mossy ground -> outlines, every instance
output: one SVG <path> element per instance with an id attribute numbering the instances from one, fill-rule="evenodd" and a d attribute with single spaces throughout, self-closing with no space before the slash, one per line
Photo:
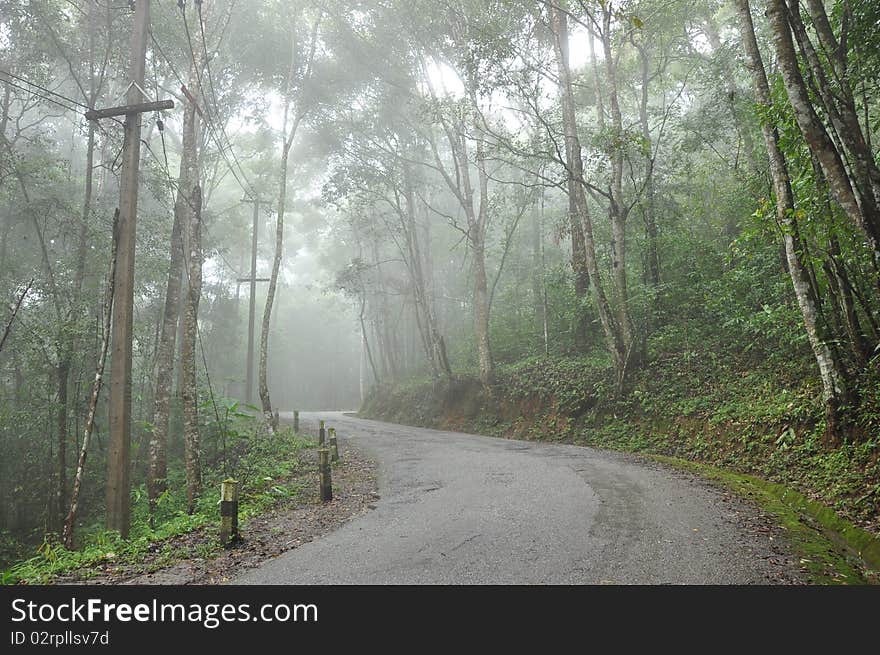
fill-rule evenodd
<path id="1" fill-rule="evenodd" d="M 681 459 L 656 455 L 648 455 L 653 459 L 674 467 L 693 472 L 726 486 L 738 494 L 755 502 L 776 519 L 777 523 L 785 529 L 787 539 L 816 584 L 880 584 L 880 540 L 839 517 L 826 507 L 784 486 L 755 477 Z"/>

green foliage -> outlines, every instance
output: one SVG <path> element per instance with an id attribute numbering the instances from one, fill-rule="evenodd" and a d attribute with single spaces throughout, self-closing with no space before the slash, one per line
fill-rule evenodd
<path id="1" fill-rule="evenodd" d="M 36 549 L 35 554 L 14 564 L 0 574 L 3 584 L 23 583 L 40 584 L 49 583 L 58 576 L 75 572 L 86 574 L 108 564 L 138 562 L 148 553 L 162 548 L 162 542 L 168 538 L 202 528 L 214 529 L 219 522 L 219 499 L 220 481 L 228 476 L 221 466 L 204 470 L 203 490 L 193 514 L 187 514 L 186 484 L 181 471 L 173 470 L 169 478 L 167 491 L 160 497 L 152 526 L 150 521 L 146 490 L 142 485 L 132 491 L 132 523 L 129 538 L 124 540 L 116 533 L 103 530 L 98 523 L 82 531 L 79 549 L 70 551 L 51 539 L 44 540 Z M 247 437 L 247 447 L 237 459 L 237 471 L 240 488 L 239 519 L 243 521 L 271 507 L 281 499 L 295 497 L 303 491 L 297 486 L 286 481 L 297 469 L 300 459 L 296 454 L 303 449 L 313 447 L 312 443 L 288 429 L 281 429 L 270 439 L 254 419 L 246 421 L 239 415 L 238 429 L 243 430 L 249 424 L 250 432 Z M 209 555 L 213 547 L 209 546 L 199 556 Z"/>
<path id="2" fill-rule="evenodd" d="M 780 357 L 734 358 L 730 348 L 714 340 L 697 338 L 669 325 L 651 342 L 651 350 L 664 353 L 634 375 L 628 396 L 613 397 L 609 362 L 603 357 L 534 357 L 499 368 L 498 378 L 487 396 L 476 381 L 465 380 L 435 389 L 426 381 L 414 381 L 402 387 L 385 388 L 372 396 L 360 412 L 369 417 L 419 425 L 546 441 L 562 440 L 586 445 L 672 456 L 706 463 L 784 484 L 814 497 L 843 516 L 873 530 L 880 530 L 880 465 L 878 433 L 880 386 L 876 373 L 866 374 L 858 387 L 864 408 L 855 438 L 832 450 L 823 445 L 824 422 L 819 381 L 805 358 L 786 360 Z"/>

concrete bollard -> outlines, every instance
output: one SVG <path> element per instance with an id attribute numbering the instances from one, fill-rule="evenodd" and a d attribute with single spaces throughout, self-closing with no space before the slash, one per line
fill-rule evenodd
<path id="1" fill-rule="evenodd" d="M 336 462 L 339 460 L 338 447 L 336 432 L 335 428 L 329 428 L 329 441 L 331 456 L 331 461 Z"/>
<path id="2" fill-rule="evenodd" d="M 294 410 L 293 415 L 293 427 L 294 433 L 298 434 L 299 432 L 299 412 L 298 410 Z"/>
<path id="3" fill-rule="evenodd" d="M 325 421 L 320 419 L 319 424 L 319 437 L 318 441 L 319 447 L 323 447 L 325 444 L 325 435 L 326 437 L 325 428 Z"/>
<path id="4" fill-rule="evenodd" d="M 238 482 L 230 478 L 225 480 L 221 483 L 221 492 L 220 513 L 221 517 L 220 540 L 221 544 L 225 547 L 232 545 L 239 538 L 238 527 Z"/>
<path id="5" fill-rule="evenodd" d="M 329 451 L 325 448 L 318 449 L 319 461 L 320 487 L 321 498 L 322 502 L 327 502 L 332 500 L 332 485 L 330 461 L 330 456 Z"/>

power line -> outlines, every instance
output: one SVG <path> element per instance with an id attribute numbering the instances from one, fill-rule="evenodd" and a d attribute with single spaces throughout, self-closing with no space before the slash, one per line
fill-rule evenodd
<path id="1" fill-rule="evenodd" d="M 162 140 L 164 163 L 160 161 L 148 142 L 144 141 L 144 145 L 159 165 L 174 195 L 178 194 L 179 190 L 179 186 L 177 182 L 171 174 L 167 156 L 166 147 L 164 137 L 164 131 L 160 129 L 160 133 Z M 172 62 L 156 39 L 151 30 L 150 36 L 159 53 L 169 66 L 173 75 L 184 88 L 184 83 Z M 218 249 L 217 254 L 227 267 L 231 271 L 238 277 L 242 277 L 242 275 L 226 258 Z M 192 211 L 194 208 L 189 198 L 184 194 L 182 196 Z M 224 158 L 228 169 L 235 177 L 235 172 L 228 160 Z M 248 193 L 239 180 L 238 181 L 240 186 L 242 186 L 242 190 Z M 206 126 L 211 130 L 211 125 L 206 122 Z M 225 212 L 229 208 L 222 210 Z"/>
<path id="2" fill-rule="evenodd" d="M 231 162 L 225 154 L 223 145 L 219 142 L 208 114 L 204 114 L 205 124 L 209 134 L 213 139 L 218 148 L 218 151 L 225 162 L 228 169 L 233 175 L 241 188 L 246 195 L 251 195 L 251 191 L 248 190 L 236 173 Z M 186 85 L 171 60 L 164 51 L 151 32 L 151 37 L 159 53 L 169 66 L 174 76 L 180 84 L 182 89 L 187 89 Z"/>
<path id="3" fill-rule="evenodd" d="M 173 196 L 180 195 L 192 211 L 196 209 L 191 200 L 184 194 L 180 194 L 179 182 L 172 177 L 167 161 L 163 163 L 147 141 L 142 140 L 142 142 L 150 154 L 159 166 L 161 171 L 169 185 Z M 215 252 L 229 269 L 237 278 L 243 275 L 232 265 L 229 262 L 219 249 Z M 169 211 L 175 211 L 173 207 L 160 200 Z M 229 207 L 219 212 L 214 213 L 219 214 L 228 211 Z M 210 238 L 210 231 L 205 224 L 206 232 Z"/>
<path id="4" fill-rule="evenodd" d="M 205 34 L 201 2 L 197 2 L 197 7 L 202 44 L 205 57 L 205 66 L 210 90 L 214 105 L 215 115 L 219 115 L 219 103 L 216 95 L 207 47 L 207 42 Z M 226 132 L 224 124 L 220 122 L 219 127 L 225 140 L 229 145 L 229 151 L 245 181 L 252 192 L 256 196 L 254 188 L 248 179 L 240 162 L 232 146 L 231 140 Z"/>
<path id="5" fill-rule="evenodd" d="M 42 100 L 56 105 L 68 111 L 84 117 L 86 113 L 79 109 L 91 110 L 88 106 L 77 101 L 13 74 L 0 70 L 0 75 L 7 75 L 17 80 L 19 80 L 40 90 L 39 91 L 19 85 L 7 79 L 2 81 L 10 86 Z M 77 105 L 74 107 L 69 106 L 60 101 L 53 98 L 45 94 L 50 94 L 65 101 Z M 105 128 L 101 125 L 99 121 L 96 121 L 96 125 L 101 132 L 109 136 Z M 124 125 L 122 121 L 115 117 L 107 117 L 120 125 Z"/>
<path id="6" fill-rule="evenodd" d="M 241 165 L 236 156 L 222 123 L 216 117 L 219 113 L 219 107 L 215 107 L 215 111 L 211 112 L 206 111 L 204 118 L 210 135 L 213 139 L 221 156 L 226 162 L 232 174 L 245 194 L 249 197 L 254 195 L 253 187 L 248 180 Z M 200 95 L 208 103 L 208 97 L 205 92 L 200 69 L 196 60 L 195 49 L 188 26 L 185 9 L 186 3 L 182 0 L 177 3 L 181 10 L 188 50 L 193 66 Z M 217 126 L 223 133 L 228 145 L 223 144 L 213 124 L 217 119 Z M 231 153 L 238 166 L 241 176 L 237 173 L 227 154 L 227 150 Z M 205 67 L 209 69 L 207 58 L 207 49 L 205 48 L 206 56 Z M 244 184 L 240 178 L 244 178 Z"/>
<path id="7" fill-rule="evenodd" d="M 225 432 L 228 427 L 228 420 L 221 420 L 208 365 L 203 338 L 197 321 L 195 321 L 196 335 L 202 360 L 211 403 L 217 423 Z M 181 194 L 179 186 L 171 176 L 166 162 L 164 169 L 165 176 L 171 187 L 177 195 L 181 195 L 192 210 L 200 212 L 201 208 L 196 208 L 186 194 Z M 189 292 L 188 297 L 192 298 L 192 280 L 189 274 L 191 259 L 184 248 L 182 254 L 187 289 Z M 141 140 L 161 168 L 162 163 L 147 141 Z M 174 212 L 174 208 L 168 205 L 164 201 L 160 200 L 167 210 Z M 203 222 L 202 224 L 207 234 L 207 227 Z M 229 265 L 221 254 L 221 259 Z"/>
<path id="8" fill-rule="evenodd" d="M 203 117 L 209 134 L 214 140 L 222 157 L 245 194 L 250 195 L 251 193 L 241 181 L 234 169 L 225 152 L 226 148 L 216 136 L 211 117 L 209 113 L 205 113 Z M 150 36 L 159 53 L 169 66 L 172 73 L 179 83 L 183 91 L 187 86 L 171 59 L 165 52 L 151 31 Z M 198 66 L 195 59 L 194 49 L 184 14 L 184 25 L 186 29 L 186 35 L 189 46 L 188 51 L 192 61 L 198 87 L 201 95 L 205 95 Z M 178 4 L 185 13 L 185 2 L 180 0 Z M 242 169 L 242 176 L 245 176 Z M 231 143 L 229 149 L 231 150 Z"/>
<path id="9" fill-rule="evenodd" d="M 168 65 L 174 76 L 183 87 L 184 85 L 181 75 L 178 72 L 170 58 L 165 53 L 163 49 L 153 34 L 152 30 L 150 30 L 150 34 L 151 40 L 157 49 L 159 53 Z"/>
<path id="10" fill-rule="evenodd" d="M 69 111 L 77 114 L 84 115 L 84 113 L 73 107 L 71 107 L 38 92 L 16 84 L 8 80 L 4 80 L 5 83 L 12 87 L 20 90 L 33 96 L 38 97 L 45 101 L 52 103 Z"/>
<path id="11" fill-rule="evenodd" d="M 219 111 L 219 104 L 215 91 L 215 86 L 213 82 L 213 78 L 210 67 L 210 59 L 207 48 L 207 40 L 205 34 L 201 3 L 197 3 L 197 7 L 200 33 L 201 35 L 202 45 L 205 58 L 205 65 L 209 86 L 215 109 L 215 110 Z"/>
<path id="12" fill-rule="evenodd" d="M 62 99 L 74 105 L 87 110 L 92 109 L 89 106 L 54 91 L 10 72 L 4 70 L 0 70 L 0 74 L 20 81 L 39 90 Z"/>

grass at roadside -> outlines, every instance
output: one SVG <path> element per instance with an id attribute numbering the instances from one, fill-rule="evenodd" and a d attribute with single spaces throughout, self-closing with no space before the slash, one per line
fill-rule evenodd
<path id="1" fill-rule="evenodd" d="M 148 555 L 159 554 L 152 558 L 151 567 L 162 566 L 192 554 L 173 545 L 173 538 L 199 530 L 216 531 L 219 523 L 219 482 L 230 474 L 240 482 L 239 518 L 242 523 L 274 506 L 281 500 L 295 499 L 303 493 L 301 470 L 307 458 L 299 456 L 304 449 L 315 448 L 315 442 L 284 427 L 271 438 L 258 428 L 251 426 L 251 430 L 239 430 L 225 457 L 204 471 L 203 492 L 192 515 L 186 512 L 186 485 L 180 471 L 169 477 L 168 490 L 160 497 L 154 522 L 150 525 L 146 491 L 142 485 L 134 489 L 132 495 L 132 528 L 128 539 L 122 539 L 118 533 L 102 530 L 99 523 L 80 529 L 79 549 L 69 551 L 57 542 L 47 539 L 36 550 L 34 555 L 0 572 L 0 581 L 4 584 L 49 584 L 57 578 L 76 572 L 77 576 L 88 577 L 90 572 L 96 575 L 108 564 L 129 565 L 138 563 Z M 216 538 L 200 542 L 195 556 L 208 557 L 221 548 Z"/>
<path id="2" fill-rule="evenodd" d="M 880 584 L 880 539 L 842 519 L 828 508 L 782 485 L 769 482 L 756 477 L 682 459 L 657 455 L 647 455 L 652 459 L 677 468 L 693 472 L 723 485 L 742 496 L 756 503 L 775 518 L 778 524 L 785 529 L 788 538 L 802 565 L 808 570 L 813 581 L 819 584 Z"/>

